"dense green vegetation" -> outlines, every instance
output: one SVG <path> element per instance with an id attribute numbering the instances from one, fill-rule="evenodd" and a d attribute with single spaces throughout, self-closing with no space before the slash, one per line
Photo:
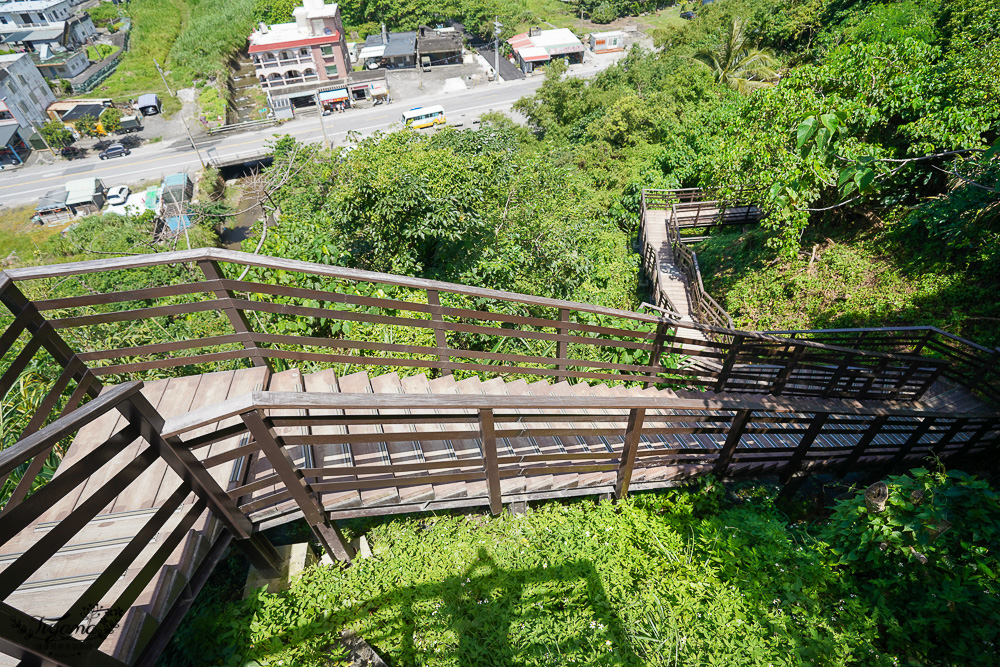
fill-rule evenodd
<path id="1" fill-rule="evenodd" d="M 1000 137 L 1000 41 L 988 28 L 1000 19 L 996 4 L 967 0 L 941 5 L 923 2 L 784 2 L 779 8 L 752 0 L 729 0 L 702 7 L 697 20 L 658 33 L 659 53 L 631 52 L 623 66 L 608 70 L 589 83 L 576 79 L 557 79 L 555 66 L 539 93 L 517 105 L 553 149 L 573 154 L 582 170 L 629 214 L 635 211 L 639 187 L 755 187 L 768 214 L 761 233 L 719 234 L 701 248 L 709 289 L 729 304 L 740 326 L 780 328 L 837 324 L 937 324 L 991 342 L 996 342 L 998 217 L 998 150 L 984 151 Z M 737 76 L 723 63 L 746 58 L 756 49 L 778 59 L 779 82 L 756 70 Z M 843 271 L 831 262 L 846 253 L 861 271 Z M 743 49 L 731 49 L 736 25 L 742 37 L 753 36 Z M 845 309 L 844 297 L 875 292 L 882 296 L 851 301 Z M 817 263 L 810 250 L 837 247 Z"/>
<path id="2" fill-rule="evenodd" d="M 1000 659 L 998 625 L 983 621 L 1000 613 L 996 575 L 1000 562 L 1000 502 L 995 490 L 963 474 L 915 470 L 911 475 L 889 479 L 890 499 L 885 513 L 869 512 L 859 491 L 817 515 L 811 499 L 776 504 L 775 489 L 763 485 L 725 488 L 709 479 L 690 489 L 636 496 L 616 505 L 589 501 L 541 504 L 524 516 L 442 515 L 354 522 L 349 528 L 367 535 L 374 555 L 347 568 L 317 566 L 307 571 L 287 592 L 270 596 L 261 590 L 240 601 L 241 569 L 232 559 L 177 634 L 165 665 L 206 664 L 323 665 L 324 650 L 346 626 L 361 635 L 395 665 L 811 665 L 988 664 Z"/>

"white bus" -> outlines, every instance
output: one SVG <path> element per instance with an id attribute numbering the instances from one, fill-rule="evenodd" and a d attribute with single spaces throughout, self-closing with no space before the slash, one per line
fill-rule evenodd
<path id="1" fill-rule="evenodd" d="M 402 113 L 402 123 L 407 126 L 419 129 L 436 125 L 443 125 L 446 121 L 444 110 L 442 106 L 430 106 L 426 107 L 418 107 Z"/>

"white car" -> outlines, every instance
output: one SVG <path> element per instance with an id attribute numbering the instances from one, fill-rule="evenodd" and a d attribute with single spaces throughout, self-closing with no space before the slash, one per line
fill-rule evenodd
<path id="1" fill-rule="evenodd" d="M 124 204 L 130 195 L 130 189 L 126 186 L 118 186 L 108 190 L 107 197 L 108 203 L 113 206 Z"/>

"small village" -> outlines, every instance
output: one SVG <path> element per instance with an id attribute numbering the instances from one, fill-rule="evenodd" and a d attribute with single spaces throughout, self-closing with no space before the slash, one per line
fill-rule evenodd
<path id="1" fill-rule="evenodd" d="M 492 90 L 491 86 L 529 80 L 556 58 L 572 66 L 605 67 L 643 36 L 635 29 L 598 32 L 579 37 L 570 29 L 530 27 L 527 32 L 503 38 L 499 22 L 492 40 L 469 32 L 460 22 L 421 26 L 416 31 L 391 31 L 385 26 L 362 38 L 345 30 L 338 5 L 306 0 L 292 12 L 293 22 L 273 24 L 259 23 L 231 62 L 229 80 L 212 84 L 225 90 L 224 109 L 213 116 L 204 109 L 183 103 L 180 112 L 164 113 L 164 100 L 155 90 L 124 98 L 101 96 L 102 85 L 129 47 L 130 20 L 119 8 L 117 17 L 92 21 L 93 8 L 118 7 L 107 2 L 59 0 L 6 0 L 0 8 L 0 96 L 0 167 L 11 173 L 45 166 L 135 159 L 132 151 L 174 138 L 178 146 L 196 152 L 202 169 L 187 169 L 183 177 L 197 189 L 199 170 L 220 164 L 219 158 L 203 158 L 200 148 L 210 139 L 254 131 L 273 131 L 286 122 L 312 118 L 326 135 L 327 116 L 398 103 L 399 107 L 429 94 Z M 160 171 L 158 184 L 110 175 L 66 179 L 60 186 L 52 185 L 37 197 L 32 223 L 65 228 L 81 216 L 98 214 L 131 215 L 152 214 L 154 238 L 179 234 L 190 221 L 186 204 L 200 200 L 196 190 L 165 213 L 160 193 L 173 172 Z M 446 117 L 444 108 L 429 126 L 444 125 Z M 402 124 L 414 124 L 402 108 Z M 267 158 L 258 152 L 248 163 Z M 165 83 L 162 66 L 154 63 Z"/>

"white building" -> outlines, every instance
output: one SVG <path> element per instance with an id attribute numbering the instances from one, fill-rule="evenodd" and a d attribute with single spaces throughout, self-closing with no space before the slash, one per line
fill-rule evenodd
<path id="1" fill-rule="evenodd" d="M 31 28 L 48 26 L 53 23 L 68 21 L 73 13 L 69 0 L 20 0 L 18 1 L 0 3 L 0 26 L 11 26 Z"/>

